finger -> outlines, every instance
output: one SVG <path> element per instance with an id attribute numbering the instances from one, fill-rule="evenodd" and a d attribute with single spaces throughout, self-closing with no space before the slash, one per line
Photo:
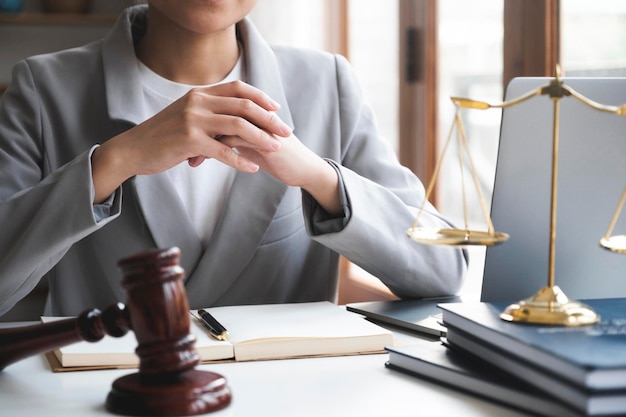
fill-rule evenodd
<path id="1" fill-rule="evenodd" d="M 195 125 L 201 129 L 209 136 L 215 138 L 219 136 L 238 136 L 249 142 L 249 146 L 259 147 L 270 151 L 279 147 L 275 136 L 285 135 L 291 130 L 275 114 L 260 107 L 255 103 L 247 99 L 228 97 L 223 97 L 207 94 L 206 89 L 192 89 L 183 99 L 182 107 L 187 109 L 184 114 L 188 124 Z"/>
<path id="2" fill-rule="evenodd" d="M 197 156 L 188 159 L 188 163 L 190 167 L 196 167 L 202 164 L 206 158 L 202 156 Z"/>
<path id="3" fill-rule="evenodd" d="M 290 127 L 279 118 L 274 111 L 278 109 L 278 104 L 270 98 L 262 91 L 242 82 L 235 82 L 231 83 L 227 83 L 226 88 L 221 85 L 204 89 L 197 89 L 197 93 L 204 93 L 207 100 L 215 96 L 220 96 L 223 100 L 213 100 L 208 104 L 214 113 L 233 115 L 242 117 L 259 127 L 277 135 L 287 137 L 292 133 Z M 276 105 L 269 105 L 270 102 Z"/>
<path id="4" fill-rule="evenodd" d="M 210 104 L 210 109 L 215 115 L 232 116 L 242 119 L 272 135 L 277 135 L 283 137 L 287 137 L 291 135 L 291 129 L 273 112 L 264 109 L 252 101 L 244 98 L 234 98 L 230 97 L 219 100 L 213 100 L 214 102 Z M 235 128 L 240 127 L 236 124 L 241 122 L 236 119 L 228 121 L 233 124 Z M 223 133 L 236 133 L 232 131 Z"/>
<path id="5" fill-rule="evenodd" d="M 215 86 L 208 87 L 205 89 L 210 90 L 210 94 L 223 96 L 224 97 L 235 97 L 249 99 L 261 107 L 268 111 L 275 111 L 280 108 L 280 104 L 267 95 L 267 94 L 251 85 L 239 80 L 236 80 L 231 82 L 219 84 Z"/>
<path id="6" fill-rule="evenodd" d="M 276 138 L 272 138 L 272 142 L 270 148 L 263 146 L 258 146 L 252 143 L 248 140 L 242 138 L 238 136 L 223 136 L 219 138 L 220 142 L 232 148 L 240 148 L 253 149 L 261 151 L 268 151 L 272 152 L 280 149 L 281 145 L 280 141 L 276 140 Z"/>
<path id="7" fill-rule="evenodd" d="M 209 153 L 215 159 L 240 171 L 248 173 L 256 173 L 259 169 L 259 165 L 249 160 L 238 153 L 232 148 L 219 142 L 212 141 L 214 150 L 213 148 Z"/>
<path id="8" fill-rule="evenodd" d="M 241 148 L 236 148 L 236 152 L 241 156 L 247 159 L 260 166 L 261 162 L 263 159 L 262 155 L 260 154 L 256 151 L 252 149 L 248 148 L 240 147 Z"/>
<path id="9" fill-rule="evenodd" d="M 204 121 L 207 135 L 215 139 L 232 147 L 243 146 L 271 152 L 280 149 L 281 144 L 277 136 L 261 128 L 244 118 L 236 116 L 219 114 L 208 116 Z"/>

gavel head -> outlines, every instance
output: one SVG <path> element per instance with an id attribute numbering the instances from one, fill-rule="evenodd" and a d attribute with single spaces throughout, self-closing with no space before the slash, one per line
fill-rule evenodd
<path id="1" fill-rule="evenodd" d="M 127 292 L 126 307 L 130 316 L 131 326 L 139 343 L 136 352 L 140 359 L 140 371 L 141 375 L 176 373 L 195 367 L 199 362 L 199 357 L 193 347 L 196 338 L 189 333 L 190 326 L 189 305 L 183 281 L 185 271 L 179 266 L 180 250 L 174 247 L 169 249 L 159 249 L 148 251 L 120 260 L 118 263 L 123 275 L 122 285 Z"/>

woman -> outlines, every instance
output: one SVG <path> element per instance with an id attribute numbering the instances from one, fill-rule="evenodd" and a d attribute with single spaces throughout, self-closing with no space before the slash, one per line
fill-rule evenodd
<path id="1" fill-rule="evenodd" d="M 105 39 L 76 49 L 30 58 L 15 65 L 12 83 L 0 102 L 0 223 L 5 231 L 0 236 L 0 315 L 28 293 L 44 275 L 48 278 L 50 292 L 45 314 L 72 315 L 92 307 L 104 307 L 125 297 L 115 262 L 147 248 L 180 246 L 191 308 L 228 304 L 292 302 L 333 299 L 336 291 L 338 253 L 380 278 L 399 297 L 417 297 L 450 294 L 459 290 L 467 266 L 463 250 L 418 245 L 404 236 L 424 198 L 424 187 L 410 171 L 400 166 L 392 150 L 378 137 L 372 117 L 346 60 L 336 55 L 267 45 L 246 16 L 255 5 L 255 0 L 205 1 L 149 0 L 149 4 L 126 9 Z M 441 227 L 447 224 L 429 204 L 421 217 L 423 226 Z"/>

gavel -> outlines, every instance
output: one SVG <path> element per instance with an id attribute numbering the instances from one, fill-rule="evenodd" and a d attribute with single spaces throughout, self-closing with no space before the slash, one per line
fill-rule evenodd
<path id="1" fill-rule="evenodd" d="M 123 274 L 122 285 L 127 293 L 126 304 L 116 303 L 101 311 L 97 309 L 86 310 L 77 317 L 28 326 L 0 330 L 0 371 L 10 364 L 27 357 L 81 341 L 97 342 L 107 335 L 121 337 L 132 329 L 139 344 L 135 351 L 139 358 L 139 372 L 116 378 L 106 399 L 106 409 L 117 414 L 140 416 L 181 416 L 202 414 L 223 409 L 231 403 L 231 392 L 224 377 L 217 373 L 195 370 L 201 359 L 194 348 L 195 337 L 189 333 L 190 324 L 189 305 L 183 282 L 184 270 L 179 266 L 180 249 L 175 248 L 149 250 L 121 260 L 117 263 Z"/>

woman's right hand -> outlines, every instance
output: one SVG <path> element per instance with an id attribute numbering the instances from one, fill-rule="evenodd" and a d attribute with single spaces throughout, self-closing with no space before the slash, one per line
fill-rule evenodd
<path id="1" fill-rule="evenodd" d="M 94 203 L 102 202 L 127 179 L 136 175 L 148 175 L 162 172 L 187 160 L 191 166 L 198 166 L 205 158 L 214 158 L 240 171 L 252 173 L 259 169 L 258 165 L 240 155 L 229 146 L 219 141 L 221 137 L 236 137 L 246 147 L 266 152 L 274 151 L 280 148 L 280 143 L 273 135 L 287 137 L 291 136 L 291 129 L 275 115 L 279 105 L 261 91 L 241 81 L 236 81 L 209 87 L 194 89 L 153 117 L 104 143 L 95 150 L 92 156 L 92 172 L 95 191 Z"/>

